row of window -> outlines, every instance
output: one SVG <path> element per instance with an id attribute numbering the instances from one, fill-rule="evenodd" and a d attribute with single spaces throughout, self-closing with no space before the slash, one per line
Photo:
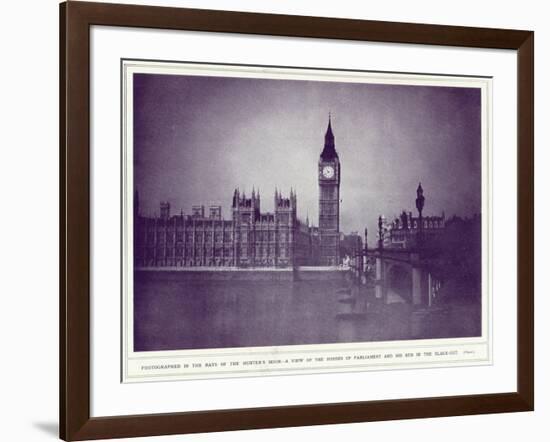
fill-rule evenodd
<path id="1" fill-rule="evenodd" d="M 408 232 L 402 233 L 392 231 L 391 236 L 392 241 L 403 241 L 413 239 L 417 238 L 416 237 L 416 232 L 410 233 L 412 232 Z M 430 231 L 424 231 L 423 234 L 431 237 L 432 236 L 437 236 L 442 231 L 437 230 L 434 230 Z"/>
<path id="2" fill-rule="evenodd" d="M 156 256 L 174 256 L 174 251 L 176 256 L 181 256 L 190 257 L 199 255 L 214 256 L 229 256 L 233 254 L 233 248 L 228 247 L 211 249 L 213 248 L 183 248 L 179 247 L 173 248 L 149 248 L 143 249 L 136 248 L 135 252 L 136 256 L 142 256 L 145 252 L 145 256 L 150 258 Z M 255 250 L 256 255 L 265 255 L 263 256 L 275 255 L 277 249 L 274 248 L 258 246 L 251 250 Z M 289 248 L 285 247 L 280 247 L 278 250 L 280 256 L 287 256 Z M 245 248 L 239 248 L 237 253 L 242 254 L 248 254 L 249 249 Z"/>
<path id="3" fill-rule="evenodd" d="M 443 228 L 444 226 L 444 221 L 442 220 L 439 221 L 423 220 L 422 226 L 425 228 L 429 229 L 434 228 Z M 400 222 L 398 223 L 394 223 L 395 225 L 394 229 L 403 229 L 403 224 L 404 223 Z M 414 229 L 418 228 L 418 224 L 417 220 L 413 220 L 413 227 Z"/>
<path id="4" fill-rule="evenodd" d="M 212 242 L 213 235 L 208 233 L 203 235 L 202 231 L 194 235 L 191 233 L 187 233 L 185 236 L 185 241 L 189 243 L 194 241 L 199 242 L 207 241 L 205 242 Z M 164 234 L 160 233 L 155 236 L 151 234 L 146 236 L 148 244 L 156 241 L 160 243 L 167 242 L 174 242 L 174 234 Z M 229 242 L 233 240 L 233 236 L 232 232 L 225 232 L 225 236 L 221 233 L 215 233 L 214 238 L 215 242 Z M 182 242 L 184 238 L 183 233 L 179 232 L 175 236 L 176 242 Z"/>
<path id="5" fill-rule="evenodd" d="M 152 259 L 148 258 L 143 260 L 138 260 L 136 264 L 139 266 L 152 266 L 161 267 L 166 266 L 189 267 L 195 267 L 210 266 L 212 267 L 231 266 L 235 265 L 233 259 L 187 259 L 183 260 L 177 259 Z"/>
<path id="6" fill-rule="evenodd" d="M 156 222 L 155 223 L 155 219 L 149 219 L 143 223 L 150 230 L 155 229 L 155 227 L 160 228 L 165 227 L 172 230 L 176 227 L 178 231 L 184 229 L 188 230 L 192 230 L 194 228 L 213 228 L 220 229 L 222 228 L 227 229 L 231 229 L 233 226 L 233 222 L 228 220 L 218 220 L 192 221 L 188 221 L 184 224 L 178 222 L 175 226 L 172 220 L 172 222 L 167 222 L 161 219 Z"/>
<path id="7" fill-rule="evenodd" d="M 159 258 L 157 259 L 147 259 L 141 260 L 136 264 L 139 266 L 148 266 L 165 267 L 169 266 L 184 267 L 202 267 L 206 266 L 213 267 L 230 266 L 230 267 L 235 265 L 233 259 L 226 259 L 214 258 L 206 259 L 202 258 L 186 259 Z M 262 258 L 255 258 L 252 262 L 248 262 L 248 259 L 240 260 L 239 264 L 262 266 L 289 265 L 288 259 Z"/>
<path id="8" fill-rule="evenodd" d="M 322 202 L 320 205 L 320 218 L 322 219 L 323 216 L 337 216 L 338 214 L 338 207 L 337 203 L 332 203 Z"/>
<path id="9" fill-rule="evenodd" d="M 162 220 L 163 219 L 148 219 L 137 224 L 140 227 L 145 228 L 149 231 L 153 231 L 157 229 L 175 230 L 179 231 L 188 230 L 210 230 L 214 229 L 219 230 L 232 230 L 234 226 L 234 221 L 224 220 L 202 220 L 188 221 L 184 224 L 180 223 L 174 224 L 174 222 Z M 265 218 L 262 221 L 270 224 L 276 221 L 280 224 L 289 224 L 290 220 L 290 213 L 282 212 L 284 213 L 277 213 L 272 221 Z M 249 224 L 253 222 L 260 223 L 258 220 L 254 221 L 251 213 L 242 213 L 240 217 L 235 221 Z"/>
<path id="10" fill-rule="evenodd" d="M 320 189 L 320 199 L 325 200 L 337 199 L 338 193 L 337 195 L 337 191 L 338 189 L 334 186 L 321 186 Z"/>
<path id="11" fill-rule="evenodd" d="M 290 239 L 288 232 L 281 232 L 276 236 L 276 232 L 268 231 L 267 232 L 261 231 L 253 233 L 244 231 L 242 232 L 236 232 L 235 237 L 237 241 L 247 241 L 249 240 L 263 242 L 274 242 L 278 236 L 279 242 L 284 242 Z M 191 233 L 185 234 L 185 242 L 190 243 L 200 243 L 204 242 L 211 243 L 213 239 L 217 243 L 233 241 L 233 234 L 227 231 L 224 235 L 216 233 L 215 235 L 199 232 L 194 235 Z M 156 235 L 147 235 L 145 242 L 150 245 L 156 243 L 161 244 L 174 242 L 174 234 L 163 234 L 161 233 Z M 178 232 L 175 237 L 176 242 L 183 242 L 184 237 L 183 233 Z"/>

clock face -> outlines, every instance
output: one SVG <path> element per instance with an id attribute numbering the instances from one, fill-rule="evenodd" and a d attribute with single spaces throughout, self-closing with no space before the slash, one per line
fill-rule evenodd
<path id="1" fill-rule="evenodd" d="M 326 166 L 322 168 L 322 173 L 325 178 L 332 178 L 334 175 L 334 168 L 331 166 Z"/>

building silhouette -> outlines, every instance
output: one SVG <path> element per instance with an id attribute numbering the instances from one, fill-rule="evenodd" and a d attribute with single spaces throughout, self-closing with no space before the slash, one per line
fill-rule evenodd
<path id="1" fill-rule="evenodd" d="M 401 214 L 389 223 L 382 214 L 379 218 L 379 230 L 378 234 L 379 242 L 379 247 L 389 248 L 412 249 L 420 246 L 420 241 L 425 240 L 429 241 L 440 236 L 444 233 L 446 225 L 445 213 L 444 212 L 439 216 L 423 216 L 422 212 L 425 200 L 421 184 L 418 185 L 416 205 L 417 203 L 418 216 L 414 217 L 412 212 L 403 210 Z"/>
<path id="2" fill-rule="evenodd" d="M 319 159 L 318 166 L 319 206 L 320 261 L 323 266 L 333 266 L 339 264 L 340 260 L 340 237 L 339 233 L 340 195 L 341 168 L 339 158 L 335 148 L 335 140 L 332 130 L 330 116 L 329 117 L 329 122 L 325 137 L 324 147 Z"/>
<path id="3" fill-rule="evenodd" d="M 292 188 L 287 198 L 278 190 L 274 190 L 274 212 L 262 212 L 260 192 L 253 189 L 250 197 L 238 189 L 234 190 L 231 205 L 231 220 L 223 219 L 221 206 L 210 206 L 206 214 L 204 205 L 192 206 L 191 214 L 170 214 L 170 202 L 160 202 L 160 216 L 148 217 L 141 215 L 139 207 L 139 195 L 136 190 L 134 197 L 134 263 L 136 267 L 279 267 L 283 268 L 308 265 L 315 266 L 335 266 L 340 263 L 339 194 L 341 172 L 339 159 L 335 149 L 330 117 L 323 147 L 318 163 L 319 203 L 319 227 L 311 226 L 307 218 L 305 223 L 297 217 L 297 194 Z"/>

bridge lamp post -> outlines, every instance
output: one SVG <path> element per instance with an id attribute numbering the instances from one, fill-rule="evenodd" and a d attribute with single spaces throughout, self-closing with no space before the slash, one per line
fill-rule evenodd
<path id="1" fill-rule="evenodd" d="M 416 241 L 420 244 L 422 240 L 422 234 L 423 226 L 422 213 L 424 205 L 425 198 L 423 195 L 423 190 L 420 182 L 417 189 L 416 207 L 419 213 L 419 224 L 418 241 Z"/>
<path id="2" fill-rule="evenodd" d="M 379 216 L 378 222 L 379 234 L 378 248 L 381 249 L 383 248 L 383 223 L 382 216 Z"/>

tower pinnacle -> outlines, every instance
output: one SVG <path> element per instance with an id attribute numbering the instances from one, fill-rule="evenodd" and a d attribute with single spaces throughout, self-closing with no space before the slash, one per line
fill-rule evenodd
<path id="1" fill-rule="evenodd" d="M 332 130 L 331 121 L 331 115 L 329 112 L 329 119 L 327 128 L 325 138 L 324 148 L 321 154 L 321 158 L 324 160 L 331 160 L 338 157 L 335 148 L 335 142 L 334 135 Z"/>
<path id="2" fill-rule="evenodd" d="M 419 213 L 420 219 L 422 216 L 422 212 L 424 205 L 425 198 L 423 194 L 423 189 L 421 185 L 421 183 L 419 183 L 417 190 L 416 206 Z"/>

